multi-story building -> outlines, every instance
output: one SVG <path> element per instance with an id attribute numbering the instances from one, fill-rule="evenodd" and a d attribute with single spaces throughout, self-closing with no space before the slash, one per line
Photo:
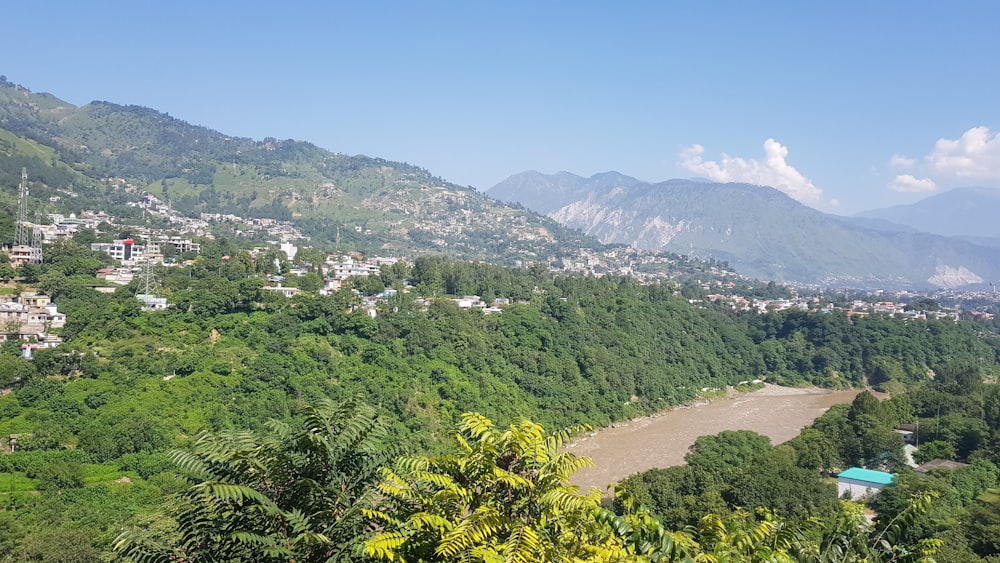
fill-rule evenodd
<path id="1" fill-rule="evenodd" d="M 163 237 L 150 241 L 147 246 L 150 254 L 157 254 L 162 256 L 162 246 L 167 244 L 172 245 L 178 254 L 190 252 L 200 253 L 200 244 L 193 242 L 189 239 L 182 239 L 179 237 Z"/>
<path id="2" fill-rule="evenodd" d="M 119 239 L 109 243 L 92 243 L 90 248 L 94 251 L 103 252 L 123 263 L 134 263 L 143 261 L 146 253 L 146 249 L 145 245 L 136 245 L 133 239 Z"/>
<path id="3" fill-rule="evenodd" d="M 33 341 L 37 343 L 45 343 L 45 347 L 53 347 L 62 342 L 59 337 L 48 334 L 49 330 L 65 326 L 66 320 L 66 315 L 59 312 L 48 296 L 32 292 L 23 292 L 15 298 L 8 296 L 0 296 L 0 332 L 0 341 L 15 340 Z M 30 358 L 30 349 L 28 353 Z"/>

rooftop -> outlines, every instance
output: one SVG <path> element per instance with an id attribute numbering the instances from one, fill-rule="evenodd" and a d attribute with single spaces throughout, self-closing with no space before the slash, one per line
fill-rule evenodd
<path id="1" fill-rule="evenodd" d="M 889 473 L 861 468 L 854 467 L 846 470 L 838 474 L 838 478 L 844 478 L 851 479 L 884 485 L 892 484 L 894 479 L 894 475 Z"/>

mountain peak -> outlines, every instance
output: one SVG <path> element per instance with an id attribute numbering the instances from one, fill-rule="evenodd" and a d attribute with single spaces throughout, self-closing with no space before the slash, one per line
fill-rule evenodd
<path id="1" fill-rule="evenodd" d="M 921 231 L 947 236 L 961 236 L 995 238 L 1000 238 L 1000 222 L 996 221 L 1000 214 L 1000 189 L 984 187 L 961 187 L 933 195 L 914 203 L 867 211 L 856 214 L 857 217 L 881 219 L 912 227 Z"/>
<path id="2" fill-rule="evenodd" d="M 739 183 L 718 183 L 676 178 L 652 185 L 611 171 L 584 178 L 570 174 L 520 176 L 518 182 L 504 182 L 490 189 L 490 195 L 517 202 L 606 243 L 625 244 L 649 250 L 661 250 L 727 261 L 742 273 L 764 279 L 858 286 L 889 283 L 911 287 L 963 283 L 997 273 L 1000 251 L 961 241 L 894 228 L 882 230 L 875 221 L 848 220 L 820 212 L 797 201 L 773 187 Z M 940 264 L 949 264 L 943 275 Z"/>

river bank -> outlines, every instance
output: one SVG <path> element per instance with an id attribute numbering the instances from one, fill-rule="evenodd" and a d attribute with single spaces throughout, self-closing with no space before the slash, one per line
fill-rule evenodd
<path id="1" fill-rule="evenodd" d="M 698 401 L 692 404 L 624 422 L 579 436 L 567 446 L 567 450 L 593 459 L 594 467 L 580 470 L 571 481 L 583 489 L 594 487 L 604 490 L 606 486 L 637 472 L 683 464 L 683 457 L 699 436 L 716 434 L 725 430 L 752 430 L 768 437 L 777 444 L 791 439 L 833 405 L 851 402 L 860 390 L 832 390 L 816 388 L 795 388 L 767 385 L 761 389 L 746 393 L 735 393 L 723 398 Z"/>

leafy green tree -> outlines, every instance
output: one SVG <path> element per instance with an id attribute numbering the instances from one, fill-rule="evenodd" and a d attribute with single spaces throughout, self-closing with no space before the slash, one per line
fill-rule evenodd
<path id="1" fill-rule="evenodd" d="M 84 483 L 84 469 L 80 464 L 76 463 L 61 461 L 48 463 L 40 467 L 36 476 L 39 481 L 39 490 L 48 491 L 82 487 Z"/>
<path id="2" fill-rule="evenodd" d="M 323 287 L 323 278 L 317 273 L 311 271 L 298 280 L 298 286 L 302 291 L 311 292 L 315 292 Z"/>
<path id="3" fill-rule="evenodd" d="M 925 463 L 932 460 L 937 459 L 953 460 L 956 455 L 955 447 L 951 443 L 944 441 L 937 440 L 926 442 L 921 444 L 919 448 L 913 455 L 915 463 Z"/>
<path id="4" fill-rule="evenodd" d="M 0 387 L 8 387 L 14 384 L 22 384 L 28 381 L 37 374 L 35 365 L 30 361 L 25 359 L 20 356 L 12 356 L 4 354 L 0 354 Z"/>
<path id="5" fill-rule="evenodd" d="M 923 538 L 912 541 L 908 541 L 914 521 L 925 516 L 938 494 L 932 491 L 912 496 L 901 510 L 893 517 L 877 527 L 869 524 L 862 505 L 842 500 L 842 509 L 837 518 L 821 527 L 821 537 L 817 551 L 807 550 L 809 557 L 803 560 L 820 562 L 839 561 L 882 563 L 894 562 L 907 563 L 933 563 L 933 556 L 942 543 L 940 539 Z"/>
<path id="6" fill-rule="evenodd" d="M 175 516 L 180 534 L 178 545 L 163 545 L 140 530 L 125 531 L 115 542 L 115 550 L 125 558 L 137 561 L 295 561 L 310 562 L 357 561 L 365 528 L 364 507 L 369 506 L 380 475 L 378 470 L 393 458 L 394 447 L 388 443 L 386 422 L 375 409 L 355 399 L 336 404 L 328 399 L 313 407 L 305 407 L 295 427 L 274 421 L 266 433 L 232 431 L 200 435 L 191 451 L 174 451 L 172 458 L 194 483 L 183 495 L 183 503 Z"/>
<path id="7" fill-rule="evenodd" d="M 963 527 L 971 549 L 980 556 L 1000 556 L 1000 512 L 995 504 L 984 503 L 984 504 L 972 506 L 969 512 L 969 516 Z"/>
<path id="8" fill-rule="evenodd" d="M 456 436 L 461 452 L 432 458 L 420 457 L 401 460 L 396 471 L 387 470 L 379 489 L 388 502 L 386 507 L 370 513 L 382 526 L 380 532 L 366 543 L 366 554 L 387 561 L 482 561 L 505 562 L 610 561 L 625 554 L 620 540 L 592 517 L 599 506 L 600 492 L 596 489 L 582 495 L 566 483 L 572 473 L 590 461 L 559 450 L 574 428 L 547 435 L 539 425 L 521 419 L 503 432 L 481 414 L 465 413 Z"/>
<path id="9" fill-rule="evenodd" d="M 706 475 L 713 475 L 712 480 L 720 485 L 727 483 L 740 468 L 746 466 L 757 457 L 771 450 L 770 438 L 751 431 L 741 430 L 739 431 L 724 431 L 714 436 L 703 436 L 698 438 L 685 456 L 685 461 L 694 469 Z"/>
<path id="10" fill-rule="evenodd" d="M 17 561 L 23 561 L 63 563 L 100 563 L 105 560 L 100 551 L 93 546 L 92 539 L 87 531 L 82 529 L 58 529 L 47 527 L 38 530 L 28 536 L 19 549 Z"/>

